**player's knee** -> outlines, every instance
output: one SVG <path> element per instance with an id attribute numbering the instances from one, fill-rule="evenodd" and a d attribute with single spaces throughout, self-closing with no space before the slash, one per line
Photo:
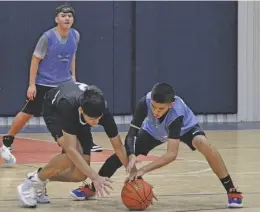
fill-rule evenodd
<path id="1" fill-rule="evenodd" d="M 192 142 L 192 145 L 200 152 L 205 155 L 207 152 L 211 152 L 213 149 L 214 151 L 214 149 L 210 143 L 205 136 L 201 135 L 197 135 L 199 136 L 195 136 Z"/>

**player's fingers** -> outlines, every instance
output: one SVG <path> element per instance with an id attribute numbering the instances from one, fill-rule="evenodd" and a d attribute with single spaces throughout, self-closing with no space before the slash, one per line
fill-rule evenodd
<path id="1" fill-rule="evenodd" d="M 105 178 L 105 181 L 112 183 L 114 183 L 112 182 L 114 181 L 109 178 Z"/>
<path id="2" fill-rule="evenodd" d="M 28 99 L 32 100 L 30 99 L 32 99 L 31 95 L 32 96 L 30 91 L 28 89 L 27 95 Z"/>
<path id="3" fill-rule="evenodd" d="M 105 187 L 111 188 L 109 189 L 113 190 L 113 188 L 111 184 L 112 183 L 106 182 L 104 183 Z"/>
<path id="4" fill-rule="evenodd" d="M 135 175 L 129 177 L 129 182 L 133 181 L 135 179 Z"/>
<path id="5" fill-rule="evenodd" d="M 99 191 L 100 197 L 103 197 L 104 196 L 103 189 L 104 188 L 100 188 Z"/>
<path id="6" fill-rule="evenodd" d="M 124 182 L 125 184 L 129 182 L 129 177 L 127 177 Z"/>
<path id="7" fill-rule="evenodd" d="M 100 194 L 99 195 L 99 191 L 96 187 L 96 197 L 99 198 Z"/>
<path id="8" fill-rule="evenodd" d="M 107 195 L 111 195 L 110 194 L 109 190 L 105 187 L 104 186 L 104 190 Z"/>
<path id="9" fill-rule="evenodd" d="M 158 200 L 158 199 L 153 193 L 153 197 L 157 202 Z"/>
<path id="10" fill-rule="evenodd" d="M 33 96 L 35 99 L 37 91 L 35 90 L 33 93 Z"/>
<path id="11" fill-rule="evenodd" d="M 35 99 L 34 98 L 34 91 L 33 93 L 31 90 L 30 95 L 31 100 Z"/>
<path id="12" fill-rule="evenodd" d="M 127 173 L 130 173 L 133 165 L 131 164 L 129 164 L 127 168 Z"/>

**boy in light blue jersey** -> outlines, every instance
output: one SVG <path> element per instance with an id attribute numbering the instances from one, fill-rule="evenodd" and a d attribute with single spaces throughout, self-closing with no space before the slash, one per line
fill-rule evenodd
<path id="1" fill-rule="evenodd" d="M 126 181 L 134 180 L 141 177 L 145 174 L 173 162 L 177 157 L 180 141 L 188 145 L 193 151 L 196 149 L 203 154 L 214 172 L 220 180 L 227 192 L 228 198 L 228 207 L 242 207 L 242 193 L 237 191 L 233 183 L 225 165 L 219 153 L 210 143 L 206 137 L 204 131 L 200 128 L 198 119 L 191 110 L 180 97 L 176 96 L 173 88 L 169 85 L 165 83 L 159 83 L 154 86 L 152 90 L 138 102 L 128 133 L 125 140 L 125 144 L 126 150 L 129 156 L 129 164 L 127 169 L 130 174 Z M 146 155 L 157 146 L 168 141 L 167 152 L 159 158 L 137 170 L 135 166 L 136 160 L 136 156 L 141 155 Z M 122 165 L 118 157 L 114 154 L 106 160 L 99 172 L 100 176 L 111 177 Z M 76 199 L 81 200 L 88 199 L 90 192 L 90 186 L 87 185 L 71 191 L 71 195 Z M 94 189 L 92 184 L 92 190 Z"/>
<path id="2" fill-rule="evenodd" d="M 15 163 L 15 157 L 10 153 L 12 150 L 12 145 L 16 135 L 33 116 L 40 116 L 42 111 L 42 105 L 45 94 L 51 89 L 63 83 L 71 81 L 76 81 L 76 70 L 75 65 L 77 48 L 80 40 L 80 35 L 78 31 L 72 27 L 74 22 L 75 14 L 74 10 L 69 4 L 57 6 L 55 13 L 56 13 L 55 21 L 57 25 L 54 27 L 44 32 L 37 43 L 31 60 L 29 84 L 27 92 L 27 99 L 25 104 L 21 111 L 16 116 L 7 135 L 3 136 L 3 141 L 4 147 L 0 149 L 0 156 L 9 160 L 4 159 L 8 163 Z M 103 148 L 93 143 L 92 151 L 102 151 Z M 7 147 L 8 151 L 5 147 Z"/>

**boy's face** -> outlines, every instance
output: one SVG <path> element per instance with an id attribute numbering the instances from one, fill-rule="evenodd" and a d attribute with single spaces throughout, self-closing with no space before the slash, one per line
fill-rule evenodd
<path id="1" fill-rule="evenodd" d="M 89 117 L 87 114 L 86 115 L 80 107 L 80 111 L 86 123 L 87 123 L 91 126 L 95 126 L 98 125 L 99 122 L 103 115 L 102 115 L 99 117 L 95 118 Z"/>
<path id="2" fill-rule="evenodd" d="M 72 25 L 74 21 L 74 17 L 73 17 L 72 13 L 65 13 L 61 12 L 59 13 L 58 13 L 55 19 L 55 20 L 57 24 L 58 25 L 63 29 L 67 29 L 71 28 Z"/>
<path id="3" fill-rule="evenodd" d="M 158 119 L 160 118 L 171 108 L 173 103 L 158 103 L 152 100 L 151 101 L 151 109 L 154 117 Z"/>

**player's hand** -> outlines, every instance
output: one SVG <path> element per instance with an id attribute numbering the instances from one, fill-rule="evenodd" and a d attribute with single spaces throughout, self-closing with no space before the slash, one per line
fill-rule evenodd
<path id="1" fill-rule="evenodd" d="M 97 196 L 101 196 L 102 197 L 104 196 L 104 192 L 108 195 L 110 194 L 109 189 L 113 190 L 113 188 L 111 184 L 112 182 L 112 180 L 106 177 L 104 177 L 98 176 L 97 178 L 93 180 L 94 186 L 96 190 L 97 194 Z"/>
<path id="2" fill-rule="evenodd" d="M 153 188 L 155 187 L 150 184 L 149 185 L 151 186 L 152 190 L 153 199 L 156 199 L 154 200 L 158 201 L 158 199 L 154 193 Z M 151 205 L 152 204 L 153 206 L 154 203 L 152 199 Z"/>
<path id="3" fill-rule="evenodd" d="M 125 181 L 125 183 L 132 181 L 134 181 L 138 179 L 138 178 L 143 176 L 145 173 L 145 172 L 141 167 L 139 170 L 132 172 L 129 176 Z"/>
<path id="4" fill-rule="evenodd" d="M 137 161 L 136 158 L 137 157 L 133 154 L 129 156 L 129 160 L 128 164 L 126 168 L 126 172 L 129 174 L 130 174 Z"/>
<path id="5" fill-rule="evenodd" d="M 36 96 L 36 91 L 37 93 L 35 84 L 33 84 L 29 86 L 27 92 L 27 96 L 29 100 L 33 100 Z"/>

